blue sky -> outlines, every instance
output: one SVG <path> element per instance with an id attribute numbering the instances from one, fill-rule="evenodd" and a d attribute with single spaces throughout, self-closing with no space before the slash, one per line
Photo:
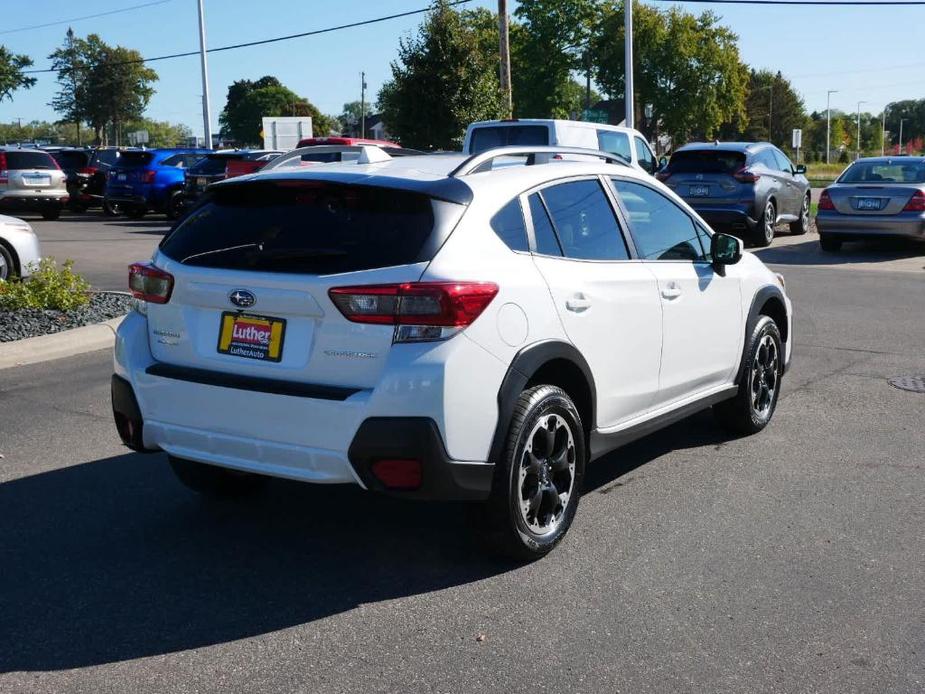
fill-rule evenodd
<path id="1" fill-rule="evenodd" d="M 739 36 L 744 61 L 755 67 L 782 70 L 802 95 L 809 110 L 824 110 L 827 89 L 840 90 L 832 96 L 832 106 L 853 113 L 859 100 L 867 101 L 861 109 L 878 113 L 888 101 L 925 96 L 925 7 L 788 7 L 711 5 L 680 1 L 686 9 L 697 12 L 711 7 Z M 227 86 L 236 79 L 274 74 L 293 90 L 314 102 L 325 113 L 338 114 L 344 102 L 359 98 L 359 72 L 365 70 L 371 99 L 389 76 L 389 62 L 395 58 L 399 37 L 412 31 L 422 19 L 418 16 L 271 45 L 213 54 L 209 58 L 214 123 L 222 107 Z M 217 46 L 327 27 L 425 7 L 427 0 L 206 0 L 208 44 Z M 95 31 L 107 41 L 138 49 L 145 57 L 198 49 L 196 0 L 165 0 L 161 3 L 129 12 L 71 23 L 79 36 Z M 0 42 L 12 51 L 33 56 L 36 68 L 48 67 L 47 55 L 62 42 L 67 25 L 17 31 L 21 27 L 62 20 L 142 4 L 146 0 L 39 0 L 35 2 L 4 0 L 0 24 Z M 153 118 L 185 123 L 201 134 L 200 79 L 198 56 L 152 63 L 161 76 L 147 114 Z M 14 101 L 0 103 L 0 122 L 55 118 L 48 105 L 56 88 L 53 74 L 42 74 L 33 90 L 15 92 Z M 467 6 L 497 7 L 493 0 L 475 0 Z"/>

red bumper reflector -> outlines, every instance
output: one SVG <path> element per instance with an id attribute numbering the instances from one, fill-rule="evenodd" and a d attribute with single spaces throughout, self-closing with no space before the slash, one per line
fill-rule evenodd
<path id="1" fill-rule="evenodd" d="M 389 490 L 414 490 L 420 488 L 422 481 L 422 470 L 421 461 L 414 459 L 381 459 L 374 462 L 371 467 L 372 474 Z"/>

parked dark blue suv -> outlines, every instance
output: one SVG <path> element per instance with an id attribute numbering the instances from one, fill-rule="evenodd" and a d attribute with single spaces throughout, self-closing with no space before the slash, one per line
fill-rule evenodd
<path id="1" fill-rule="evenodd" d="M 210 151 L 200 149 L 127 149 L 121 151 L 116 162 L 109 171 L 104 194 L 104 211 L 108 214 L 123 213 L 133 218 L 141 218 L 148 212 L 165 212 L 169 207 L 172 197 L 181 193 L 184 183 L 184 171 Z"/>
<path id="2" fill-rule="evenodd" d="M 712 143 L 691 143 L 676 150 L 667 164 L 655 176 L 671 188 L 690 205 L 717 231 L 729 231 L 758 246 L 769 246 L 774 237 L 774 226 L 788 222 L 793 235 L 805 234 L 808 229 L 810 209 L 810 185 L 805 175 L 805 165 L 794 166 L 786 155 L 771 143 L 716 142 Z"/>

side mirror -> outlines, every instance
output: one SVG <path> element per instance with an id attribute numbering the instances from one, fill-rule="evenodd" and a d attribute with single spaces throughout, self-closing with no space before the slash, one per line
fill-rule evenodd
<path id="1" fill-rule="evenodd" d="M 668 163 L 668 158 L 664 156 L 663 156 L 659 158 L 658 163 L 658 169 L 660 170 L 666 167 Z"/>
<path id="2" fill-rule="evenodd" d="M 711 245 L 711 254 L 714 265 L 718 271 L 726 266 L 738 263 L 742 256 L 742 242 L 737 238 L 727 234 L 719 233 L 715 233 L 712 238 Z"/>
<path id="3" fill-rule="evenodd" d="M 806 166 L 802 164 L 798 164 L 797 166 L 796 164 L 795 171 L 794 169 L 795 174 L 805 174 L 807 170 Z"/>

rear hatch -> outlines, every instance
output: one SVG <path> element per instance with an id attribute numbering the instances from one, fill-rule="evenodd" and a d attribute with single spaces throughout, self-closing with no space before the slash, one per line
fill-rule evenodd
<path id="1" fill-rule="evenodd" d="M 243 159 L 246 155 L 242 153 L 238 155 L 208 155 L 185 172 L 185 192 L 190 195 L 197 196 L 210 184 L 225 179 L 226 167 L 229 162 Z"/>
<path id="2" fill-rule="evenodd" d="M 712 150 L 687 150 L 675 153 L 664 171 L 660 172 L 659 177 L 663 181 L 679 195 L 693 204 L 732 204 L 738 202 L 742 195 L 751 196 L 752 181 L 748 181 L 749 176 L 743 176 L 746 158 L 743 152 Z"/>
<path id="3" fill-rule="evenodd" d="M 255 180 L 222 184 L 209 190 L 208 199 L 163 241 L 155 258 L 156 265 L 173 276 L 174 288 L 167 304 L 147 304 L 150 349 L 155 359 L 162 362 L 229 374 L 368 389 L 377 383 L 392 345 L 393 326 L 348 322 L 331 300 L 327 291 L 335 287 L 412 282 L 417 280 L 466 207 L 431 199 L 424 194 L 388 188 L 303 180 Z"/>
<path id="4" fill-rule="evenodd" d="M 143 184 L 153 182 L 153 170 L 149 168 L 155 156 L 149 151 L 129 151 L 121 151 L 115 164 L 110 168 L 108 176 L 108 186 L 110 194 L 131 194 Z"/>
<path id="5" fill-rule="evenodd" d="M 28 193 L 47 192 L 64 188 L 65 176 L 52 156 L 46 152 L 33 151 L 5 150 L 0 152 L 0 188 L 10 192 Z"/>

